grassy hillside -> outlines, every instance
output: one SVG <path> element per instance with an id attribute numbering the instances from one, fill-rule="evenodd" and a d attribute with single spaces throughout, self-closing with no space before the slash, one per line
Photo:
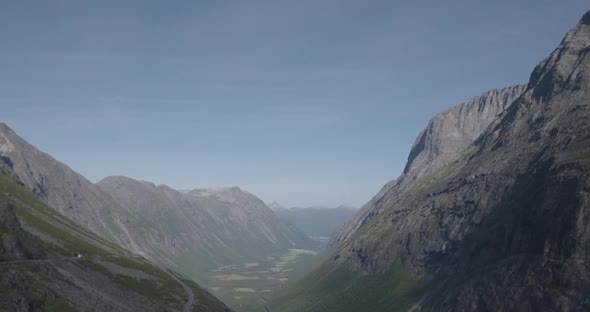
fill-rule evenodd
<path id="1" fill-rule="evenodd" d="M 433 282 L 419 279 L 409 272 L 403 269 L 400 263 L 395 263 L 392 269 L 384 274 L 368 273 L 342 265 L 336 268 L 325 265 L 319 268 L 300 281 L 287 285 L 272 296 L 269 305 L 270 310 L 274 312 L 288 312 L 309 311 L 325 312 L 386 311 L 406 311 L 414 306 Z"/>
<path id="2" fill-rule="evenodd" d="M 140 257 L 136 256 L 82 228 L 75 223 L 39 201 L 33 194 L 4 174 L 0 174 L 0 198 L 2 247 L 0 251 L 0 308 L 10 310 L 23 307 L 29 310 L 64 311 L 90 310 L 113 311 L 181 311 L 188 298 L 188 293 L 171 273 L 163 270 Z M 192 307 L 193 311 L 228 311 L 224 305 L 193 282 L 182 280 L 194 293 L 195 300 Z"/>

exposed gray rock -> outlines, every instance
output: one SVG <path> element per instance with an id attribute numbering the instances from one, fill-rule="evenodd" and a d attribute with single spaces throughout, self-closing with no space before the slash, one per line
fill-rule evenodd
<path id="1" fill-rule="evenodd" d="M 1 201 L 0 202 L 0 262 L 5 261 L 10 261 L 28 259 L 37 259 L 44 258 L 45 254 L 35 240 L 32 235 L 24 230 L 23 229 L 14 211 L 14 205 Z"/>
<path id="2" fill-rule="evenodd" d="M 469 145 L 465 147 L 455 160 L 450 159 L 437 169 L 420 170 L 417 179 L 409 183 L 404 181 L 418 158 L 417 154 L 410 156 L 409 170 L 397 181 L 386 187 L 365 208 L 350 230 L 337 237 L 339 246 L 330 263 L 314 274 L 326 280 L 337 280 L 333 273 L 352 268 L 364 272 L 358 280 L 370 289 L 372 276 L 402 275 L 420 285 L 406 293 L 396 287 L 383 293 L 412 295 L 423 292 L 422 300 L 416 299 L 413 311 L 425 307 L 431 311 L 590 311 L 590 222 L 590 12 L 588 12 L 551 55 L 536 67 L 525 91 Z M 352 295 L 337 284 L 331 284 L 332 290 L 322 290 L 322 282 L 309 278 L 297 295 L 301 306 L 290 307 L 295 311 L 348 310 L 336 300 L 331 301 L 329 306 L 305 299 L 313 296 L 300 296 L 307 289 L 326 294 L 337 290 L 338 299 Z M 399 309 L 384 299 L 382 305 L 371 303 L 376 310 L 395 311 Z"/>
<path id="3" fill-rule="evenodd" d="M 437 115 L 429 121 L 428 126 L 418 136 L 410 152 L 403 176 L 406 183 L 413 181 L 450 163 L 458 158 L 465 149 L 475 141 L 493 121 L 509 107 L 526 89 L 526 85 L 518 85 L 501 89 L 495 89 L 482 94 Z"/>
<path id="4" fill-rule="evenodd" d="M 588 310 L 590 306 L 586 299 L 590 294 L 590 268 L 586 260 L 590 252 L 590 172 L 588 160 L 590 156 L 590 27 L 587 15 L 565 38 L 559 47 L 534 70 L 526 92 L 465 151 L 458 161 L 441 168 L 411 186 L 404 192 L 393 197 L 387 194 L 382 198 L 380 213 L 376 220 L 353 241 L 344 244 L 340 259 L 349 258 L 368 271 L 387 270 L 394 260 L 401 258 L 406 267 L 416 274 L 446 276 L 449 286 L 433 295 L 429 303 L 438 310 L 459 311 L 483 310 L 554 311 Z M 380 228 L 393 229 L 392 235 L 379 242 L 370 239 L 372 233 Z M 363 257 L 357 257 L 361 247 Z"/>
<path id="5" fill-rule="evenodd" d="M 363 224 L 379 213 L 375 206 L 382 200 L 385 195 L 392 196 L 401 192 L 425 175 L 433 172 L 457 159 L 483 132 L 499 116 L 525 91 L 527 85 L 518 85 L 511 87 L 491 90 L 481 95 L 468 100 L 448 110 L 438 114 L 430 120 L 426 128 L 418 136 L 411 150 L 403 173 L 399 178 L 388 183 L 366 204 L 357 212 L 356 216 L 348 222 L 333 235 L 330 245 L 334 245 L 347 239 Z"/>

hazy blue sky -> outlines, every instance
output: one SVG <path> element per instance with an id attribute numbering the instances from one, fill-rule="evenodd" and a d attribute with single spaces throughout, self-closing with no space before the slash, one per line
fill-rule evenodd
<path id="1" fill-rule="evenodd" d="M 526 82 L 534 65 L 554 49 L 564 35 L 590 7 L 587 1 L 438 1 L 338 1 L 334 0 L 264 1 L 24 1 L 0 0 L 0 117 L 27 140 L 94 181 L 114 173 L 182 188 L 238 185 L 267 201 L 278 201 L 286 205 L 362 205 L 386 182 L 400 175 L 416 135 L 434 114 L 489 89 Z"/>

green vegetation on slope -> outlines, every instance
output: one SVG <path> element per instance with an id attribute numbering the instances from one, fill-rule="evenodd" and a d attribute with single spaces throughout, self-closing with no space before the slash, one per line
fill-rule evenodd
<path id="1" fill-rule="evenodd" d="M 325 265 L 310 274 L 302 280 L 288 285 L 273 296 L 269 305 L 271 312 L 289 312 L 308 311 L 327 312 L 336 311 L 340 312 L 373 311 L 406 311 L 418 302 L 432 282 L 418 279 L 409 272 L 404 269 L 398 260 L 386 274 L 377 274 L 367 273 L 341 265 L 340 267 L 330 269 Z"/>
<path id="2" fill-rule="evenodd" d="M 0 173 L 0 201 L 8 205 L 18 219 L 17 225 L 0 227 L 3 237 L 15 237 L 15 227 L 21 228 L 32 236 L 43 251 L 44 258 L 17 259 L 10 261 L 0 262 L 0 293 L 3 294 L 0 305 L 7 308 L 21 306 L 49 311 L 96 310 L 106 309 L 116 311 L 132 310 L 159 311 L 180 311 L 188 296 L 181 285 L 166 272 L 142 258 L 134 255 L 86 230 L 41 202 L 28 190 L 12 181 L 8 176 Z M 194 283 L 190 283 L 197 299 L 192 308 L 199 311 L 228 311 L 225 306 Z M 19 234 L 14 244 L 18 245 L 24 234 Z M 76 254 L 82 254 L 83 258 L 76 258 Z"/>
<path id="3" fill-rule="evenodd" d="M 287 251 L 274 254 L 270 256 L 259 257 L 258 259 L 250 259 L 233 264 L 220 266 L 204 278 L 204 284 L 229 306 L 240 312 L 257 312 L 264 311 L 264 306 L 272 291 L 279 288 L 286 283 L 301 278 L 313 268 L 321 263 L 322 258 L 317 251 L 302 249 L 292 249 Z"/>

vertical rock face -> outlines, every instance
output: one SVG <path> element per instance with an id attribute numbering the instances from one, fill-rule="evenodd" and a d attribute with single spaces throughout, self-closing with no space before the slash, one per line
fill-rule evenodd
<path id="1" fill-rule="evenodd" d="M 429 121 L 428 126 L 418 136 L 411 150 L 403 174 L 406 182 L 415 181 L 424 175 L 452 162 L 483 133 L 486 128 L 502 113 L 525 91 L 526 84 L 500 89 L 495 89 L 473 98 L 444 112 L 437 115 Z"/>
<path id="2" fill-rule="evenodd" d="M 456 160 L 467 147 L 471 145 L 498 116 L 502 114 L 526 89 L 526 85 L 519 85 L 505 88 L 492 90 L 471 99 L 433 117 L 429 122 L 426 128 L 417 137 L 409 155 L 403 174 L 397 179 L 386 184 L 378 194 L 359 210 L 355 217 L 336 232 L 332 237 L 331 246 L 347 239 L 363 224 L 373 217 L 378 214 L 378 205 L 386 194 L 392 195 L 398 193 L 424 176 Z"/>
<path id="3" fill-rule="evenodd" d="M 534 69 L 525 91 L 470 144 L 463 149 L 455 159 L 450 158 L 437 169 L 416 170 L 420 155 L 426 148 L 420 148 L 420 139 L 404 175 L 384 188 L 367 206 L 350 230 L 337 237 L 340 244 L 330 263 L 320 272 L 327 281 L 338 269 L 352 267 L 375 276 L 386 274 L 409 274 L 420 281 L 421 286 L 407 292 L 394 287 L 388 293 L 412 296 L 421 291 L 426 294 L 415 299 L 416 307 L 424 306 L 434 311 L 590 311 L 590 211 L 590 11 L 566 36 L 557 49 Z M 309 279 L 304 286 L 314 292 L 322 292 L 320 285 Z M 397 311 L 395 305 L 376 305 L 375 310 Z M 347 289 L 334 286 L 339 298 L 347 298 Z M 316 301 L 294 309 L 313 311 Z M 406 181 L 413 171 L 418 172 L 416 180 Z"/>

